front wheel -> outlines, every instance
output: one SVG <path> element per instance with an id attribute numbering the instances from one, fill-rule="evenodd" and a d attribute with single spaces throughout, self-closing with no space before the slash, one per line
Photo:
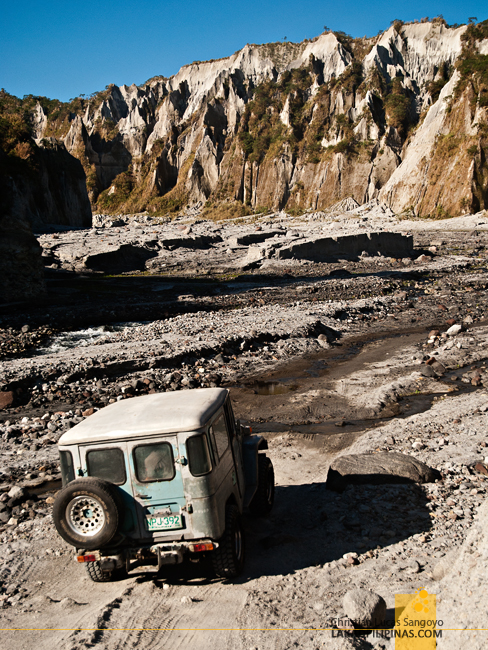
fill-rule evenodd
<path id="1" fill-rule="evenodd" d="M 224 578 L 235 578 L 242 572 L 244 561 L 244 538 L 239 510 L 236 505 L 230 505 L 226 507 L 225 530 L 223 535 L 219 542 L 218 548 L 213 551 L 211 555 L 213 568 L 217 576 Z"/>

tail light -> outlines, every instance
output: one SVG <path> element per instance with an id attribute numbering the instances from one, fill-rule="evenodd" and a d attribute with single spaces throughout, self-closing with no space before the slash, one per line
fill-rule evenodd
<path id="1" fill-rule="evenodd" d="M 214 550 L 215 547 L 213 543 L 201 543 L 197 544 L 191 544 L 188 549 L 192 552 L 201 552 Z"/>
<path id="2" fill-rule="evenodd" d="M 86 562 L 93 562 L 97 561 L 97 559 L 96 555 L 91 554 L 87 554 L 85 555 L 80 555 L 76 557 L 77 562 L 81 563 Z"/>

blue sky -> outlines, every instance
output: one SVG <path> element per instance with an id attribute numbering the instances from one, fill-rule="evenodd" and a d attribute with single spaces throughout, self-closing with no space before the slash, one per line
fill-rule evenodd
<path id="1" fill-rule="evenodd" d="M 26 0 L 19 2 L 0 0 L 2 35 L 0 42 L 0 85 L 10 93 L 21 97 L 25 94 L 43 95 L 63 100 L 101 90 L 108 84 L 140 84 L 155 75 L 171 76 L 182 66 L 193 61 L 228 56 L 248 43 L 261 43 L 282 40 L 299 41 L 319 35 L 325 26 L 336 31 L 341 30 L 355 37 L 365 35 L 372 36 L 387 28 L 393 19 L 408 21 L 442 14 L 448 23 L 466 23 L 469 17 L 476 17 L 479 21 L 488 19 L 488 3 L 484 0 L 409 1 L 385 0 L 339 2 L 311 0 L 248 0 L 237 4 L 217 0 L 176 2 L 171 0 L 63 0 Z"/>

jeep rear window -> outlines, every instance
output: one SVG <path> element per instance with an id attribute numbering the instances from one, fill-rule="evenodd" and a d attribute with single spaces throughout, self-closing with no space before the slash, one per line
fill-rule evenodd
<path id="1" fill-rule="evenodd" d="M 106 480 L 116 485 L 123 485 L 126 481 L 126 472 L 125 468 L 124 455 L 122 450 L 118 448 L 110 448 L 106 449 L 100 449 L 88 451 L 86 457 L 87 467 L 89 476 L 95 477 Z"/>
<path id="2" fill-rule="evenodd" d="M 210 472 L 212 468 L 208 443 L 206 434 L 200 434 L 187 439 L 186 444 L 190 471 L 193 476 L 202 476 Z"/>
<path id="3" fill-rule="evenodd" d="M 64 450 L 60 452 L 60 466 L 62 478 L 62 483 L 63 487 L 75 479 L 75 475 L 74 471 L 73 460 L 71 452 Z"/>
<path id="4" fill-rule="evenodd" d="M 156 443 L 158 444 L 143 445 L 139 446 L 134 449 L 134 456 L 137 481 L 144 482 L 151 482 L 172 480 L 175 475 L 175 471 L 173 453 L 171 444 L 167 443 Z"/>

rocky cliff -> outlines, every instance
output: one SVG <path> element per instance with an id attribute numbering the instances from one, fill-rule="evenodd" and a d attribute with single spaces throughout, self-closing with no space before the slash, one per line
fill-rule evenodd
<path id="1" fill-rule="evenodd" d="M 41 255 L 41 248 L 34 236 L 29 222 L 22 211 L 14 214 L 10 211 L 11 203 L 7 200 L 19 190 L 14 187 L 14 180 L 10 177 L 0 177 L 0 303 L 39 298 L 43 296 L 45 290 L 44 279 L 44 270 Z M 5 161 L 5 155 L 0 150 L 0 167 Z"/>
<path id="2" fill-rule="evenodd" d="M 353 39 L 342 33 L 327 32 L 307 42 L 248 45 L 226 59 L 188 64 L 171 78 L 153 78 L 141 86 L 112 86 L 89 98 L 78 98 L 69 105 L 37 106 L 32 118 L 37 138 L 53 137 L 81 162 L 86 173 L 88 193 L 93 206 L 103 212 L 148 210 L 155 213 L 181 210 L 187 206 L 204 206 L 204 213 L 217 218 L 265 209 L 324 209 L 349 196 L 361 203 L 378 197 L 398 212 L 411 211 L 421 215 L 444 216 L 482 209 L 488 205 L 486 151 L 488 143 L 488 22 L 449 28 L 440 17 L 430 22 L 404 24 L 397 20 L 387 31 L 374 38 Z"/>
<path id="3" fill-rule="evenodd" d="M 35 139 L 43 132 L 46 120 L 41 104 L 31 98 L 20 100 L 1 90 L 0 95 L 0 275 L 2 279 L 0 290 L 0 302 L 5 302 L 41 298 L 44 292 L 44 274 L 40 247 L 32 232 L 32 227 L 41 228 L 47 223 L 77 226 L 91 226 L 91 208 L 87 194 L 85 174 L 81 162 L 67 151 L 63 143 L 54 138 Z"/>
<path id="4" fill-rule="evenodd" d="M 17 220 L 39 227 L 47 223 L 77 226 L 91 226 L 91 208 L 87 193 L 85 172 L 80 161 L 69 153 L 63 143 L 54 137 L 42 137 L 47 122 L 42 105 L 31 97 L 21 100 L 10 95 L 2 90 L 0 96 L 0 164 L 1 218 L 9 220 Z"/>

